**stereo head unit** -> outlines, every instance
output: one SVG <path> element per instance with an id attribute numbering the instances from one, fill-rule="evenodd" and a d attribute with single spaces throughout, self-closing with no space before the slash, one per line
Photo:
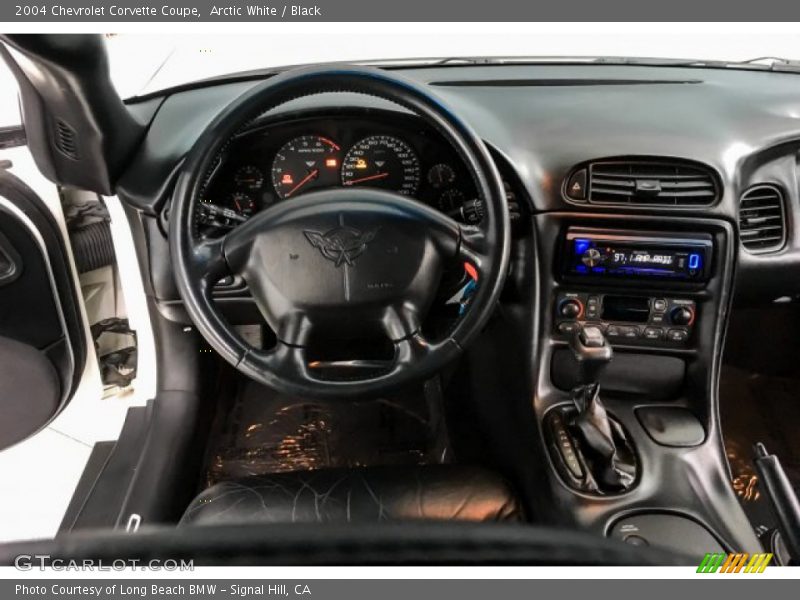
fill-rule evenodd
<path id="1" fill-rule="evenodd" d="M 566 238 L 564 274 L 576 278 L 608 278 L 655 279 L 690 282 L 703 282 L 708 280 L 713 246 L 711 236 L 703 233 L 683 234 L 658 233 L 648 234 L 632 234 L 627 231 L 569 227 Z"/>

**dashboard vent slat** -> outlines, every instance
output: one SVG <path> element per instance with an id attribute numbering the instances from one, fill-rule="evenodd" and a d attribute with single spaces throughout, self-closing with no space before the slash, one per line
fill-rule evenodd
<path id="1" fill-rule="evenodd" d="M 757 185 L 750 188 L 743 193 L 740 200 L 738 218 L 741 243 L 746 250 L 752 253 L 774 252 L 782 248 L 786 240 L 786 230 L 784 198 L 781 188 L 771 185 Z"/>
<path id="2" fill-rule="evenodd" d="M 61 119 L 57 119 L 55 125 L 55 131 L 54 142 L 57 149 L 66 156 L 74 160 L 78 160 L 80 156 L 78 148 L 77 134 L 71 126 Z"/>
<path id="3" fill-rule="evenodd" d="M 720 190 L 716 176 L 710 168 L 699 163 L 667 159 L 632 159 L 630 160 L 604 160 L 592 162 L 585 167 L 587 174 L 587 193 L 584 201 L 590 204 L 603 205 L 624 204 L 634 206 L 687 208 L 710 206 L 719 200 Z"/>

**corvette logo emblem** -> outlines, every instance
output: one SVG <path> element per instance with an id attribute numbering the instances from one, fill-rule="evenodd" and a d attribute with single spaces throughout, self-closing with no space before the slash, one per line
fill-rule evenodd
<path id="1" fill-rule="evenodd" d="M 343 264 L 352 265 L 354 260 L 364 252 L 377 233 L 377 229 L 363 232 L 349 226 L 340 226 L 323 233 L 305 229 L 304 234 L 313 247 L 318 249 L 325 258 L 334 262 L 337 268 Z"/>

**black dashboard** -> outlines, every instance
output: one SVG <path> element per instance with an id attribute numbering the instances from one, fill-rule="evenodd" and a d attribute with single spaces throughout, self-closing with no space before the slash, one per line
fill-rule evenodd
<path id="1" fill-rule="evenodd" d="M 800 143 L 800 77 L 794 74 L 700 68 L 594 65 L 509 65 L 505 66 L 469 66 L 402 69 L 402 75 L 427 85 L 484 138 L 502 175 L 521 206 L 532 215 L 556 211 L 674 215 L 721 218 L 737 227 L 743 195 L 755 186 L 767 185 L 779 189 L 785 223 L 784 243 L 765 252 L 753 252 L 738 246 L 736 294 L 763 300 L 800 293 L 800 213 L 797 209 Z M 369 136 L 390 136 L 406 143 L 420 160 L 415 198 L 440 207 L 442 193 L 427 180 L 432 166 L 449 163 L 456 172 L 454 195 L 471 197 L 470 182 L 458 178 L 459 162 L 406 109 L 373 97 L 342 93 L 302 98 L 270 112 L 264 129 L 242 139 L 226 161 L 231 171 L 219 172 L 218 202 L 230 205 L 230 195 L 238 192 L 235 171 L 249 165 L 256 166 L 263 188 L 254 200 L 254 211 L 276 200 L 272 169 L 275 156 L 288 141 L 307 134 L 325 137 L 337 145 L 342 161 L 353 147 Z M 159 217 L 166 206 L 183 158 L 211 120 L 232 100 L 261 81 L 254 77 L 208 84 L 135 101 L 128 105 L 150 125 L 142 145 L 117 185 L 118 195 L 145 216 Z M 570 177 L 588 163 L 621 159 L 630 161 L 665 160 L 684 162 L 711 175 L 717 192 L 713 202 L 684 207 L 591 205 L 574 201 L 564 193 Z M 342 170 L 335 169 L 330 184 L 342 185 Z"/>

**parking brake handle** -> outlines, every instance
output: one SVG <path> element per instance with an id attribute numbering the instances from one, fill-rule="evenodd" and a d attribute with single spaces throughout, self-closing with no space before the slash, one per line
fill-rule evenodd
<path id="1" fill-rule="evenodd" d="M 770 455 L 762 443 L 757 443 L 754 447 L 755 456 L 754 463 L 773 511 L 778 521 L 778 528 L 790 556 L 792 565 L 800 565 L 800 503 L 778 458 L 774 455 Z"/>

